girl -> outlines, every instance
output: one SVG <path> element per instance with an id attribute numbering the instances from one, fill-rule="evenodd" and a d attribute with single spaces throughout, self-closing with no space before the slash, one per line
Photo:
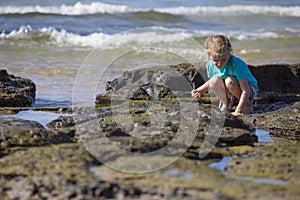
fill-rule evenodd
<path id="1" fill-rule="evenodd" d="M 221 111 L 225 111 L 235 104 L 236 108 L 232 115 L 242 115 L 251 113 L 253 110 L 252 102 L 254 97 L 258 90 L 257 81 L 250 71 L 248 67 L 243 60 L 232 54 L 232 47 L 230 42 L 228 38 L 222 35 L 217 35 L 208 37 L 205 43 L 205 47 L 207 51 L 208 55 L 208 61 L 206 67 L 209 80 L 202 85 L 198 88 L 192 91 L 192 96 L 196 98 L 200 98 L 203 93 L 209 90 L 213 92 L 217 97 L 220 101 L 221 105 L 220 107 Z"/>

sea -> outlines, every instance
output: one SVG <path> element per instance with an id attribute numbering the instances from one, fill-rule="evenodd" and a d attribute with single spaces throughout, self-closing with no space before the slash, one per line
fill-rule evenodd
<path id="1" fill-rule="evenodd" d="M 150 66 L 176 64 L 184 62 L 199 63 L 205 63 L 206 59 L 203 47 L 205 40 L 209 35 L 222 34 L 228 36 L 232 43 L 234 54 L 243 59 L 246 63 L 256 65 L 282 63 L 300 63 L 300 0 L 230 0 L 222 1 L 212 0 L 208 1 L 200 0 L 149 0 L 145 1 L 133 0 L 14 0 L 7 1 L 0 0 L 0 68 L 6 69 L 8 73 L 31 79 L 37 86 L 35 106 L 71 106 L 74 102 L 74 97 L 81 99 L 83 103 L 92 104 L 95 96 L 99 93 L 105 93 L 105 83 L 116 78 L 126 71 Z"/>

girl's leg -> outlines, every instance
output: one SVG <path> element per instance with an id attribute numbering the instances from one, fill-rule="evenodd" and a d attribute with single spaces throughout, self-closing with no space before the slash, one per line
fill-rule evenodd
<path id="1" fill-rule="evenodd" d="M 236 78 L 232 77 L 227 77 L 229 78 L 226 78 L 224 82 L 225 82 L 225 85 L 230 94 L 231 94 L 237 98 L 238 99 L 240 99 L 241 93 L 242 93 L 239 83 Z"/>
<path id="2" fill-rule="evenodd" d="M 227 96 L 228 96 L 227 94 L 228 92 L 225 86 L 224 81 L 223 79 L 216 77 L 218 76 L 213 76 L 208 82 L 209 89 L 216 95 L 219 100 L 220 98 L 220 100 L 223 105 L 221 109 L 221 111 L 225 111 L 228 107 L 230 100 Z"/>
<path id="3" fill-rule="evenodd" d="M 239 83 L 236 78 L 232 77 L 229 77 L 225 79 L 225 86 L 230 93 L 235 97 L 239 100 L 242 93 L 242 91 L 240 87 Z M 250 102 L 249 98 L 247 98 L 245 104 L 244 103 L 243 113 L 249 113 L 253 111 L 253 107 L 251 102 Z M 250 85 L 249 88 L 250 91 L 252 89 Z M 251 91 L 250 92 L 251 94 Z"/>

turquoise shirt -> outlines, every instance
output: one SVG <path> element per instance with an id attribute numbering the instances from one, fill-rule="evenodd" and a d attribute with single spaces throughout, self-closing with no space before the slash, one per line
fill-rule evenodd
<path id="1" fill-rule="evenodd" d="M 210 78 L 214 76 L 217 76 L 221 78 L 226 78 L 231 76 L 235 77 L 238 81 L 243 80 L 241 79 L 246 78 L 249 84 L 253 86 L 257 93 L 258 89 L 257 81 L 256 79 L 252 74 L 245 62 L 238 57 L 234 55 L 232 55 L 231 59 L 227 62 L 225 66 L 219 69 L 212 63 L 212 60 L 208 60 L 206 67 L 207 71 L 208 78 Z"/>

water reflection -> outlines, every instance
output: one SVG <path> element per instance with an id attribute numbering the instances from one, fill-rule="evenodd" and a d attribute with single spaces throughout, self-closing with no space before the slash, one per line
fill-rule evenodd
<path id="1" fill-rule="evenodd" d="M 256 128 L 255 129 L 254 133 L 258 138 L 258 142 L 268 142 L 272 143 L 275 141 L 270 137 L 270 133 L 266 131 Z"/>
<path id="2" fill-rule="evenodd" d="M 209 165 L 210 167 L 215 169 L 219 171 L 225 176 L 228 178 L 245 181 L 250 181 L 250 182 L 267 184 L 278 185 L 283 185 L 287 183 L 286 181 L 276 179 L 268 178 L 256 178 L 252 177 L 240 176 L 233 175 L 225 171 L 226 169 L 226 167 L 232 158 L 229 156 L 224 156 L 220 161 L 213 163 Z"/>
<path id="3" fill-rule="evenodd" d="M 34 121 L 38 122 L 46 128 L 48 123 L 56 119 L 61 116 L 73 116 L 70 114 L 64 114 L 51 112 L 39 111 L 30 110 L 26 110 L 24 111 L 20 111 L 19 113 L 12 115 L 6 115 L 6 117 L 10 117 L 19 118 L 21 119 Z"/>

